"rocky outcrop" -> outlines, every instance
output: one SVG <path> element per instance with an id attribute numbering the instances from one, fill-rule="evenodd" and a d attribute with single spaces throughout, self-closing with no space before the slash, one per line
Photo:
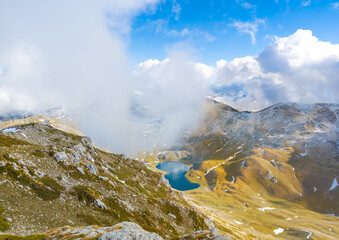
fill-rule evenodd
<path id="1" fill-rule="evenodd" d="M 122 239 L 127 240 L 163 240 L 163 238 L 158 235 L 157 234 L 148 232 L 143 229 L 138 225 L 134 223 L 130 222 L 123 222 L 118 224 L 113 227 L 113 231 L 104 234 L 98 239 L 101 240 L 118 240 Z"/>
<path id="2" fill-rule="evenodd" d="M 90 226 L 77 228 L 68 226 L 56 229 L 50 230 L 46 232 L 47 237 L 54 239 L 87 239 L 110 240 L 163 240 L 164 238 L 155 233 L 147 231 L 137 224 L 133 222 L 129 222 L 125 221 L 110 227 L 104 227 Z M 216 228 L 212 228 L 209 230 L 204 230 L 198 231 L 190 235 L 184 235 L 178 239 L 187 240 L 231 240 L 230 236 L 221 235 Z"/>
<path id="3" fill-rule="evenodd" d="M 185 235 L 180 238 L 183 240 L 231 240 L 231 238 L 230 237 L 225 235 L 221 235 L 217 229 L 215 228 L 211 228 L 210 230 L 200 231 L 198 231 L 191 235 Z"/>
<path id="4" fill-rule="evenodd" d="M 48 238 L 55 239 L 88 239 L 111 240 L 162 240 L 164 239 L 157 234 L 146 231 L 141 227 L 137 224 L 132 222 L 122 222 L 110 227 L 104 227 L 90 226 L 77 228 L 68 226 L 47 231 L 46 234 Z"/>

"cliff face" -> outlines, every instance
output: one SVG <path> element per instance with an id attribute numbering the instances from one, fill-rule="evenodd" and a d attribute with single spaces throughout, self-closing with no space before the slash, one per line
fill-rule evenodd
<path id="1" fill-rule="evenodd" d="M 135 222 L 147 231 L 154 232 L 163 238 L 176 237 L 186 234 L 192 234 L 198 230 L 208 229 L 207 220 L 203 215 L 192 207 L 175 191 L 170 188 L 167 182 L 161 175 L 150 170 L 142 162 L 127 158 L 121 155 L 106 152 L 93 147 L 89 138 L 71 134 L 59 130 L 46 124 L 34 123 L 11 127 L 0 131 L 0 204 L 1 210 L 0 231 L 9 234 L 17 234 L 24 235 L 36 233 L 42 233 L 49 229 L 53 229 L 67 225 L 72 227 L 92 225 L 111 226 L 123 221 Z"/>

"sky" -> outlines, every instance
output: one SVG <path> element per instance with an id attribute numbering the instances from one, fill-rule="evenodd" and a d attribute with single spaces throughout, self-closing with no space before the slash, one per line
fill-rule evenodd
<path id="1" fill-rule="evenodd" d="M 177 44 L 186 43 L 196 52 L 195 56 L 197 60 L 209 65 L 214 65 L 217 60 L 224 59 L 228 61 L 238 57 L 258 55 L 267 45 L 271 43 L 275 36 L 284 37 L 292 34 L 299 29 L 307 29 L 312 31 L 314 35 L 323 41 L 328 41 L 334 43 L 339 43 L 339 33 L 338 29 L 339 17 L 339 1 L 332 0 L 290 0 L 245 1 L 241 0 L 168 0 L 160 2 L 152 11 L 147 11 L 133 19 L 129 45 L 129 55 L 132 62 L 137 63 L 149 58 L 164 59 L 167 54 L 167 50 Z"/>
<path id="2" fill-rule="evenodd" d="M 56 1 L 36 0 L 0 0 L 0 115 L 20 111 L 37 114 L 43 113 L 52 107 L 62 107 L 84 134 L 91 136 L 98 146 L 114 152 L 134 154 L 139 151 L 178 143 L 178 138 L 185 131 L 192 131 L 205 116 L 204 105 L 209 95 L 238 109 L 256 111 L 280 102 L 313 103 L 339 103 L 339 33 L 336 26 L 339 21 L 339 2 L 310 0 L 302 1 L 261 1 L 221 0 L 217 1 L 185 0 L 60 0 Z"/>

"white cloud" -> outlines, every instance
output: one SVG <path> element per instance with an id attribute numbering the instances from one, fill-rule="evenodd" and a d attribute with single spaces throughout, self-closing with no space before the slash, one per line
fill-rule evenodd
<path id="1" fill-rule="evenodd" d="M 305 0 L 301 2 L 301 4 L 303 7 L 307 7 L 311 5 L 312 1 L 310 0 Z"/>
<path id="2" fill-rule="evenodd" d="M 258 57 L 251 57 L 237 58 L 230 62 L 222 60 L 217 63 L 217 73 L 216 86 L 240 86 L 246 92 L 246 96 L 236 102 L 232 102 L 236 106 L 245 109 L 259 109 L 278 102 L 294 102 L 303 103 L 330 102 L 339 103 L 339 92 L 339 44 L 332 44 L 328 42 L 319 41 L 309 30 L 298 30 L 297 32 L 287 37 L 281 38 L 277 38 L 275 42 L 267 47 Z"/>
<path id="3" fill-rule="evenodd" d="M 155 31 L 156 33 L 160 33 L 165 35 L 166 36 L 170 37 L 183 38 L 197 38 L 201 37 L 205 39 L 210 42 L 214 41 L 215 37 L 211 34 L 209 32 L 203 31 L 202 31 L 198 28 L 188 29 L 190 28 L 184 28 L 180 30 L 174 29 L 169 29 L 168 24 L 169 20 L 159 19 L 158 20 L 150 21 L 146 24 L 138 29 L 138 31 L 142 31 L 146 30 L 151 31 Z"/>
<path id="4" fill-rule="evenodd" d="M 236 28 L 239 33 L 242 33 L 249 34 L 251 38 L 251 42 L 253 45 L 256 41 L 256 33 L 258 32 L 260 25 L 265 25 L 265 21 L 266 20 L 257 18 L 253 21 L 243 22 L 241 20 L 237 20 L 230 24 L 230 26 Z"/>
<path id="5" fill-rule="evenodd" d="M 242 7 L 246 9 L 256 8 L 256 6 L 252 4 L 251 4 L 248 2 L 241 0 L 237 0 L 237 3 Z"/>
<path id="6" fill-rule="evenodd" d="M 141 116 L 151 119 L 161 120 L 161 128 L 151 133 L 152 135 L 157 137 L 157 144 L 162 144 L 174 141 L 182 131 L 191 129 L 200 119 L 202 112 L 202 106 L 204 99 L 208 94 L 207 87 L 208 80 L 213 72 L 213 68 L 200 63 L 194 63 L 185 57 L 186 53 L 178 52 L 173 52 L 168 59 L 162 61 L 151 59 L 139 64 L 134 71 L 135 79 L 135 86 L 137 86 L 138 92 L 143 94 L 135 97 L 135 103 L 142 111 Z"/>
<path id="7" fill-rule="evenodd" d="M 133 17 L 144 11 L 153 11 L 158 0 L 118 0 L 114 1 L 100 0 L 68 0 L 52 1 L 38 0 L 34 1 L 16 0 L 10 1 L 0 0 L 0 114 L 12 111 L 21 111 L 38 112 L 52 106 L 61 105 L 77 120 L 82 131 L 93 138 L 96 144 L 112 151 L 130 154 L 141 149 L 146 150 L 161 144 L 171 144 L 182 130 L 191 128 L 194 121 L 199 119 L 201 107 L 207 89 L 201 83 L 201 78 L 209 72 L 197 73 L 194 64 L 187 64 L 190 58 L 184 54 L 173 53 L 175 48 L 169 54 L 171 61 L 148 60 L 137 67 L 146 73 L 135 76 L 128 70 L 128 60 L 125 52 L 126 44 L 124 40 L 128 37 Z M 199 64 L 198 69 L 203 69 Z"/>
<path id="8" fill-rule="evenodd" d="M 332 8 L 337 9 L 339 9 L 339 2 L 335 2 L 331 4 Z"/>
<path id="9" fill-rule="evenodd" d="M 174 14 L 174 16 L 175 20 L 179 20 L 180 12 L 181 12 L 181 8 L 180 4 L 176 2 L 176 0 L 173 1 L 172 11 Z"/>
<path id="10" fill-rule="evenodd" d="M 215 40 L 215 37 L 209 33 L 207 32 L 201 31 L 198 29 L 191 29 L 185 28 L 179 31 L 177 30 L 169 30 L 165 31 L 165 34 L 169 36 L 178 37 L 191 37 L 189 38 L 196 37 L 202 37 L 206 39 L 207 41 L 211 42 Z"/>

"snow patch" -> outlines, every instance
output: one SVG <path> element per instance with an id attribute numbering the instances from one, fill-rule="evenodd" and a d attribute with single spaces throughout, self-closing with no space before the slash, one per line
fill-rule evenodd
<path id="1" fill-rule="evenodd" d="M 334 189 L 338 186 L 339 186 L 338 182 L 337 181 L 337 177 L 335 177 L 333 181 L 332 185 L 329 190 L 330 191 Z"/>
<path id="2" fill-rule="evenodd" d="M 325 215 L 332 216 L 336 216 L 333 212 L 328 214 L 323 214 Z"/>
<path id="3" fill-rule="evenodd" d="M 238 221 L 234 220 L 235 223 L 239 225 L 240 225 L 244 224 Z"/>
<path id="4" fill-rule="evenodd" d="M 116 176 L 115 177 L 117 180 L 125 185 L 126 185 L 125 181 L 121 180 Z"/>
<path id="5" fill-rule="evenodd" d="M 23 133 L 20 134 L 26 138 L 29 138 Z"/>
<path id="6" fill-rule="evenodd" d="M 317 188 L 315 187 L 313 187 L 314 192 L 318 191 L 317 190 Z"/>
<path id="7" fill-rule="evenodd" d="M 243 159 L 242 164 L 240 168 L 244 168 L 245 166 L 246 160 L 244 160 Z"/>
<path id="8" fill-rule="evenodd" d="M 236 179 L 233 175 L 232 177 L 232 182 L 230 183 L 234 183 Z"/>
<path id="9" fill-rule="evenodd" d="M 273 210 L 276 208 L 267 207 L 263 207 L 265 208 L 258 208 L 259 210 L 264 212 L 266 210 Z"/>
<path id="10" fill-rule="evenodd" d="M 44 124 L 48 124 L 49 122 L 49 120 L 43 119 L 37 119 Z"/>
<path id="11" fill-rule="evenodd" d="M 226 162 L 223 162 L 211 168 L 204 174 L 205 176 L 214 169 L 225 163 Z"/>
<path id="12" fill-rule="evenodd" d="M 8 128 L 0 130 L 1 131 L 5 133 L 14 133 L 20 131 L 19 129 L 12 127 L 10 128 Z"/>
<path id="13" fill-rule="evenodd" d="M 299 154 L 304 157 L 308 155 L 306 152 L 304 153 Z"/>
<path id="14" fill-rule="evenodd" d="M 312 233 L 312 232 L 307 231 L 303 230 L 305 232 L 309 234 L 306 236 L 306 239 L 309 239 L 311 237 Z"/>
<path id="15" fill-rule="evenodd" d="M 281 233 L 285 231 L 284 230 L 283 228 L 279 228 L 274 230 L 273 230 L 276 235 Z"/>

